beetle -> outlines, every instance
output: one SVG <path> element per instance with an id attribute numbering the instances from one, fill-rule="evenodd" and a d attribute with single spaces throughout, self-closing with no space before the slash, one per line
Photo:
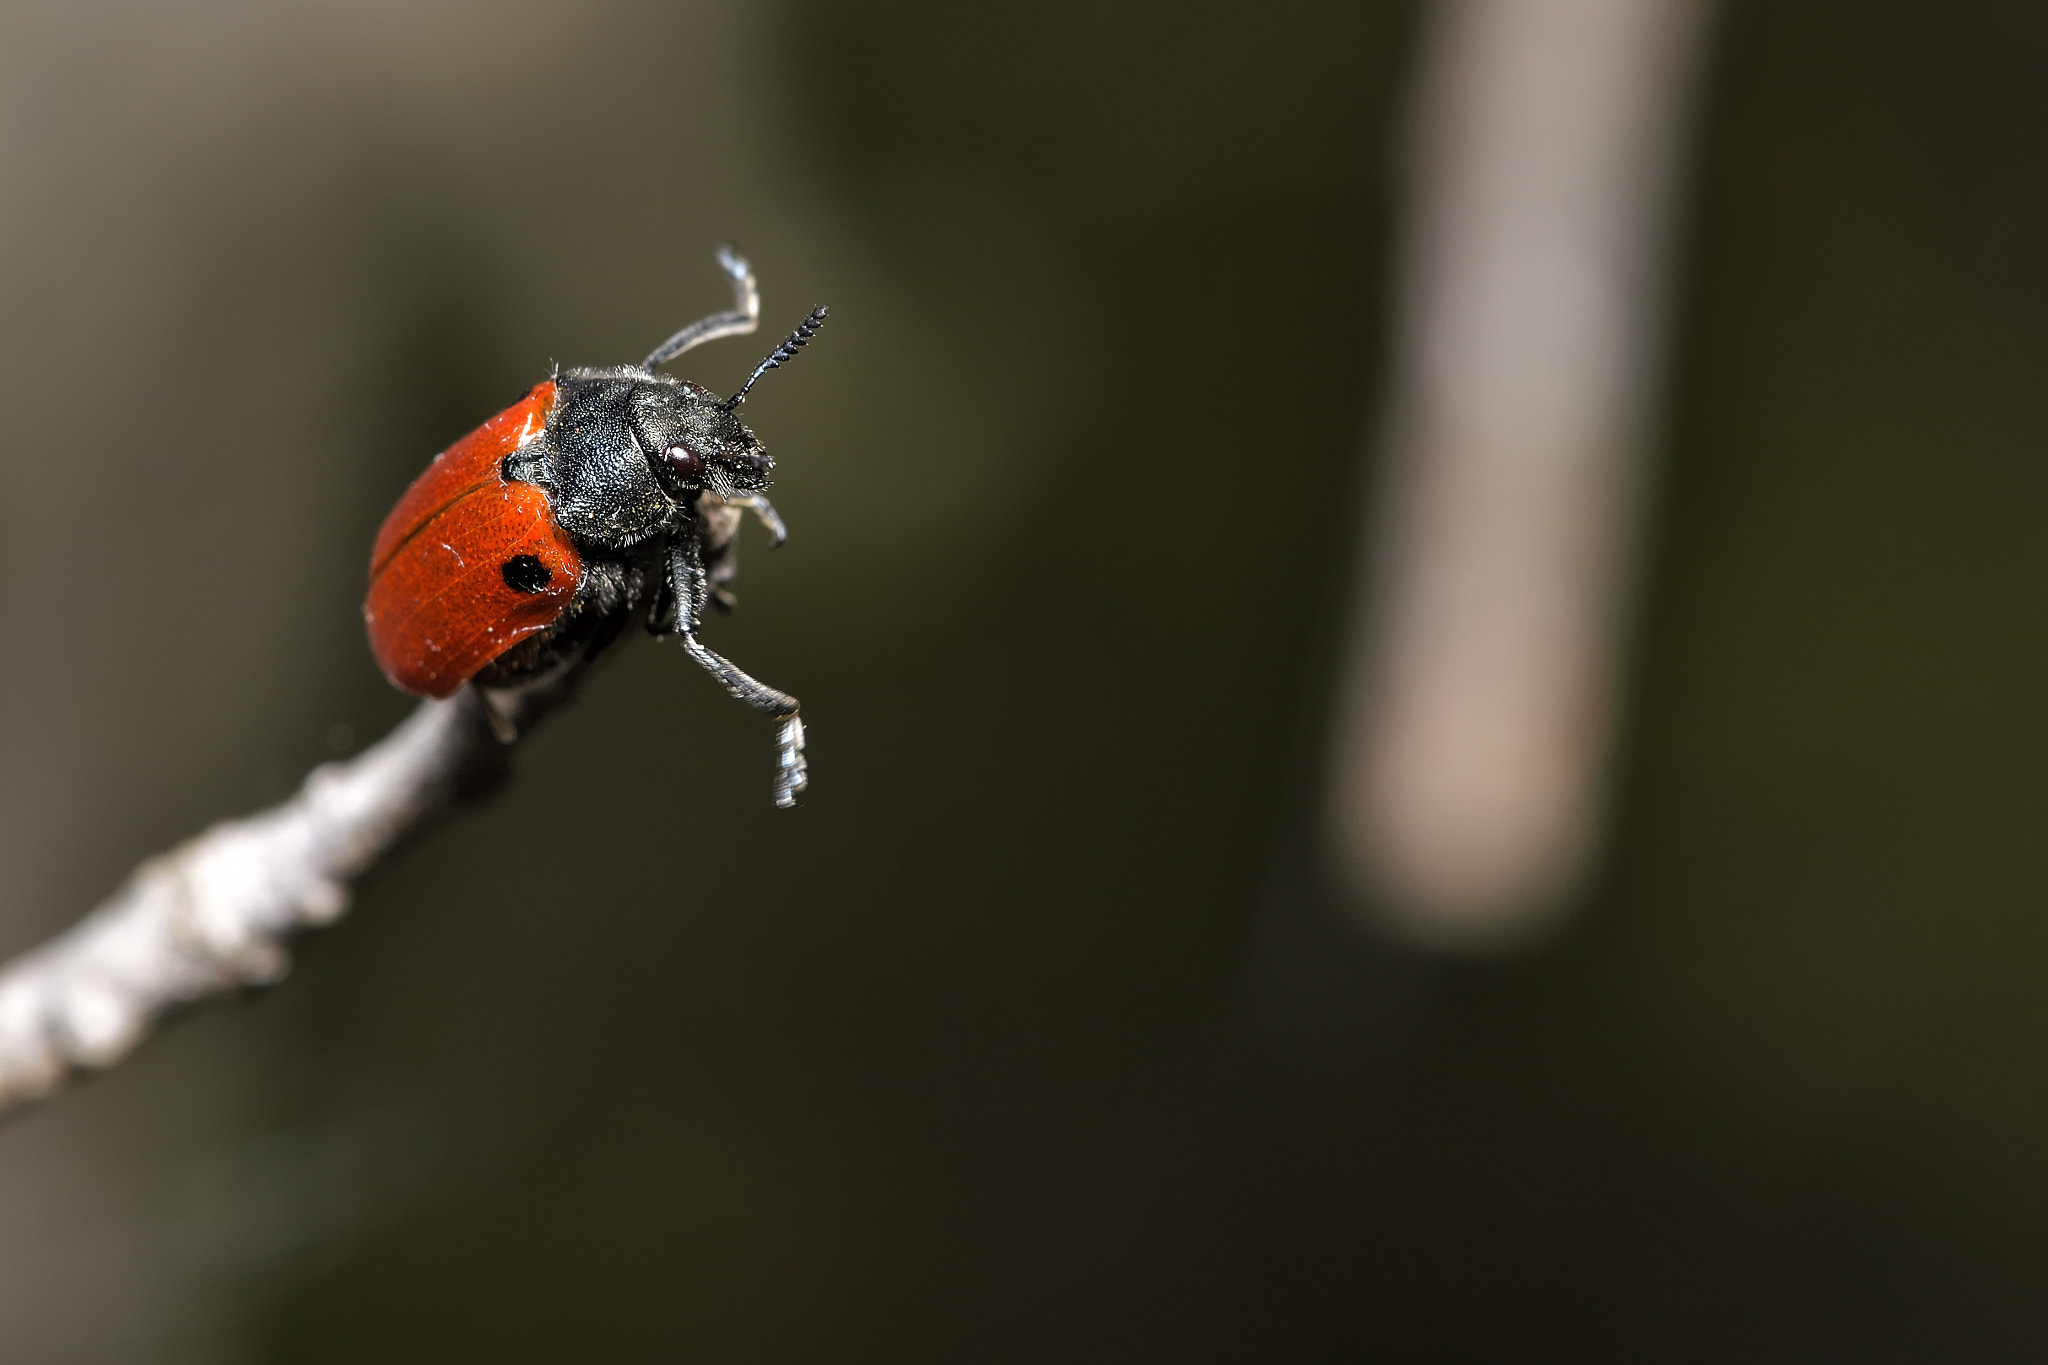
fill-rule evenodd
<path id="1" fill-rule="evenodd" d="M 442 699 L 473 685 L 500 740 L 512 739 L 509 700 L 526 688 L 564 678 L 592 661 L 638 620 L 654 636 L 671 636 L 735 698 L 779 720 L 774 804 L 788 808 L 808 781 L 798 700 L 751 677 L 697 638 L 705 608 L 730 609 L 738 530 L 744 512 L 754 512 L 781 545 L 786 528 L 765 495 L 774 461 L 735 413 L 763 374 L 790 361 L 823 324 L 828 310 L 820 306 L 760 364 L 737 393 L 722 399 L 703 386 L 656 372 L 656 368 L 707 341 L 756 331 L 760 310 L 758 286 L 749 262 L 727 247 L 717 257 L 734 290 L 734 307 L 685 326 L 636 366 L 561 369 L 436 457 L 389 512 L 373 544 L 364 612 L 373 653 L 386 678 L 405 692 Z"/>

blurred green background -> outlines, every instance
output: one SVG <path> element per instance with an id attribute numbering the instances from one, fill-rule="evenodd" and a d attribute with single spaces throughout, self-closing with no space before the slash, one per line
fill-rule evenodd
<path id="1" fill-rule="evenodd" d="M 0 366 L 8 377 L 0 522 L 0 853 L 11 876 L 0 949 L 26 948 L 96 902 L 144 855 L 261 802 L 406 713 L 369 661 L 358 617 L 365 548 L 384 510 L 428 457 L 547 370 L 630 359 L 724 298 L 711 247 L 736 240 L 762 271 L 764 335 L 692 354 L 681 372 L 729 386 L 816 301 L 834 323 L 747 411 L 778 460 L 787 547 L 748 533 L 736 613 L 707 640 L 806 703 L 815 786 L 792 815 L 769 807 L 770 733 L 672 649 L 634 643 L 523 750 L 512 786 L 384 867 L 280 989 L 183 1019 L 116 1071 L 0 1129 L 0 1357 L 31 1362 L 2037 1359 L 2048 1346 L 2048 723 L 2045 719 L 2048 438 L 2048 9 L 2014 0 L 1739 0 L 1722 6 L 1688 185 L 1660 487 L 1612 846 L 1594 891 L 1545 945 L 1493 961 L 1435 960 L 1380 941 L 1332 891 L 1314 845 L 1323 738 L 1381 364 L 1399 109 L 1416 20 L 1408 4 L 872 3 L 305 4 L 83 2 L 0 5 Z"/>

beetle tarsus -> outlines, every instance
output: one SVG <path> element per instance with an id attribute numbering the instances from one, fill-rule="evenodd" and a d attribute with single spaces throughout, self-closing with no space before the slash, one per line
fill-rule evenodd
<path id="1" fill-rule="evenodd" d="M 750 264 L 729 246 L 721 246 L 717 254 L 719 265 L 732 281 L 735 301 L 731 311 L 712 314 L 681 329 L 650 353 L 640 368 L 651 370 L 706 342 L 729 336 L 750 334 L 758 328 L 760 305 L 758 286 Z"/>
<path id="2" fill-rule="evenodd" d="M 674 627 L 687 653 L 735 698 L 784 721 L 778 732 L 778 766 L 774 789 L 775 803 L 782 808 L 793 804 L 795 794 L 807 784 L 807 767 L 802 753 L 804 732 L 798 716 L 799 704 L 796 698 L 759 682 L 724 657 L 701 643 L 695 633 L 702 610 L 714 597 L 702 564 L 701 547 L 693 526 L 679 533 L 670 551 L 670 582 L 675 605 Z"/>
<path id="3" fill-rule="evenodd" d="M 797 699 L 759 682 L 689 634 L 682 635 L 683 648 L 737 700 L 782 719 L 777 735 L 778 763 L 774 787 L 774 803 L 786 809 L 794 803 L 795 794 L 807 787 L 807 766 L 803 756 L 804 729 L 799 716 Z"/>
<path id="4" fill-rule="evenodd" d="M 787 528 L 780 515 L 765 496 L 757 493 L 729 500 L 751 509 L 770 533 L 775 547 L 779 547 L 787 540 Z"/>
<path id="5" fill-rule="evenodd" d="M 799 716 L 791 715 L 784 720 L 777 733 L 778 766 L 774 789 L 774 804 L 779 808 L 788 808 L 794 805 L 796 795 L 807 787 L 807 768 L 804 752 L 805 731 Z"/>

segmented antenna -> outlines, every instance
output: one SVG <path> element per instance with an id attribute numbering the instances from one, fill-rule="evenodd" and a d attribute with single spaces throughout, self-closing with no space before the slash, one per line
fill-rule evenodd
<path id="1" fill-rule="evenodd" d="M 798 351 L 808 343 L 822 325 L 828 314 L 828 308 L 820 305 L 761 363 L 739 391 L 720 405 L 722 410 L 729 412 L 742 403 L 755 383 L 769 370 L 778 368 L 795 357 Z"/>

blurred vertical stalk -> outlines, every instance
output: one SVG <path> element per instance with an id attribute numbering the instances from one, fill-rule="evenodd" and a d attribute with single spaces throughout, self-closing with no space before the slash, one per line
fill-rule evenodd
<path id="1" fill-rule="evenodd" d="M 1338 866 L 1353 889 L 1401 930 L 1433 946 L 1487 947 L 1524 936 L 1568 903 L 1598 844 L 1652 394 L 1660 374 L 1673 194 L 1709 0 L 1438 0 L 1427 11 L 1414 93 L 1394 359 L 1382 430 L 1382 474 L 1337 713 L 1329 824 Z"/>

